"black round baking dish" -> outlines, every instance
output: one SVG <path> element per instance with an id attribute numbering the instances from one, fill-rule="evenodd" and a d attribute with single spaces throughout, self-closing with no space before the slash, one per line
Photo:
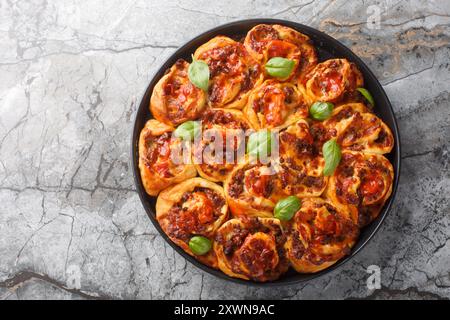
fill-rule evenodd
<path id="1" fill-rule="evenodd" d="M 378 230 L 389 212 L 397 191 L 400 169 L 400 139 L 396 119 L 390 102 L 378 80 L 360 58 L 337 40 L 317 30 L 301 24 L 289 21 L 276 19 L 252 19 L 233 22 L 212 29 L 196 37 L 181 47 L 173 54 L 166 61 L 153 76 L 142 98 L 136 114 L 132 136 L 131 149 L 132 167 L 137 191 L 144 207 L 150 219 L 163 238 L 183 257 L 199 268 L 220 278 L 243 284 L 262 286 L 276 286 L 292 284 L 308 281 L 335 270 L 356 255 L 368 242 Z M 213 269 L 197 261 L 172 242 L 162 230 L 156 219 L 155 212 L 156 198 L 146 194 L 140 176 L 138 165 L 138 144 L 140 132 L 148 119 L 152 117 L 149 108 L 149 102 L 153 88 L 166 71 L 180 58 L 190 61 L 191 54 L 201 45 L 217 35 L 225 35 L 237 40 L 242 40 L 248 30 L 258 24 L 283 24 L 309 36 L 317 49 L 320 62 L 330 58 L 345 58 L 356 64 L 363 74 L 366 88 L 371 92 L 376 102 L 375 113 L 389 126 L 393 133 L 395 141 L 395 146 L 391 153 L 386 155 L 393 165 L 395 174 L 392 194 L 377 219 L 362 230 L 358 241 L 353 248 L 350 254 L 342 259 L 332 266 L 320 272 L 312 274 L 299 274 L 291 269 L 279 279 L 275 281 L 262 283 L 251 281 L 246 281 L 230 277 L 218 270 Z"/>

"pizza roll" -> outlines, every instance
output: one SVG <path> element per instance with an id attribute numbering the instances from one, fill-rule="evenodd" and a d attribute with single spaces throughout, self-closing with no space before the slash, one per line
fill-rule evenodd
<path id="1" fill-rule="evenodd" d="M 156 196 L 161 190 L 171 185 L 196 176 L 197 172 L 192 162 L 191 155 L 191 148 L 188 144 L 179 139 L 172 137 L 173 128 L 152 118 L 145 125 L 140 134 L 139 145 L 139 167 L 143 185 L 147 193 L 152 196 Z"/>
<path id="2" fill-rule="evenodd" d="M 260 67 L 248 53 L 242 44 L 224 36 L 218 36 L 205 43 L 196 50 L 194 55 L 195 59 L 204 61 L 208 64 L 210 72 L 210 83 L 208 91 L 208 103 L 211 107 L 218 108 L 235 108 L 242 109 L 246 103 L 249 94 L 252 88 L 262 82 L 263 74 Z"/>
<path id="3" fill-rule="evenodd" d="M 230 174 L 224 184 L 225 193 L 231 213 L 235 216 L 246 216 L 273 217 L 273 210 L 277 201 L 284 197 L 281 187 L 281 182 L 273 166 L 269 164 L 266 165 L 255 161 L 251 161 L 248 156 L 242 163 L 238 164 Z"/>
<path id="4" fill-rule="evenodd" d="M 218 182 L 223 182 L 238 162 L 241 156 L 245 156 L 245 142 L 246 140 L 245 131 L 251 128 L 250 124 L 246 119 L 241 111 L 233 109 L 209 109 L 203 115 L 201 119 L 202 123 L 202 137 L 195 145 L 195 165 L 200 175 L 208 180 Z"/>
<path id="5" fill-rule="evenodd" d="M 318 64 L 306 77 L 306 84 L 305 85 L 307 93 L 313 101 L 336 102 L 344 100 L 354 93 L 355 89 L 364 85 L 363 80 L 363 76 L 354 63 L 352 63 L 345 59 L 330 59 Z"/>
<path id="6" fill-rule="evenodd" d="M 305 99 L 303 94 L 299 91 L 297 87 L 291 83 L 287 82 L 281 82 L 274 80 L 266 80 L 250 94 L 249 100 L 244 110 L 245 114 L 254 128 L 256 129 L 281 127 L 287 124 L 294 122 L 295 120 L 308 117 L 308 110 L 309 104 Z"/>
<path id="7" fill-rule="evenodd" d="M 227 218 L 227 206 L 222 187 L 214 183 L 201 178 L 192 178 L 164 190 L 159 194 L 156 204 L 156 217 L 161 227 L 168 237 L 185 251 L 200 261 L 212 267 L 217 267 L 217 261 L 213 249 L 204 255 L 197 255 L 193 253 L 189 246 L 190 239 L 194 236 L 203 236 L 213 241 L 216 230 L 218 229 Z"/>
<path id="8" fill-rule="evenodd" d="M 326 197 L 337 207 L 343 211 L 349 213 L 349 217 L 360 227 L 367 225 L 376 218 L 387 200 L 391 194 L 394 176 L 392 164 L 382 155 L 364 153 L 349 151 L 343 151 L 341 160 L 333 175 L 329 179 L 326 193 Z"/>
<path id="9" fill-rule="evenodd" d="M 265 64 L 271 57 L 281 57 L 288 58 L 296 62 L 296 71 L 294 72 L 299 78 L 299 82 L 303 81 L 304 76 L 314 68 L 318 61 L 316 51 L 309 37 L 291 28 L 279 25 L 272 25 L 260 24 L 251 29 L 247 34 L 244 43 L 246 48 L 254 58 L 262 64 Z"/>
<path id="10" fill-rule="evenodd" d="M 392 150 L 394 143 L 394 139 L 391 131 L 387 125 L 380 119 L 372 113 L 361 103 L 349 103 L 338 107 L 334 109 L 330 118 L 320 123 L 315 123 L 313 131 L 315 135 L 317 146 L 321 145 L 329 139 L 336 138 L 342 149 L 354 151 L 359 151 L 382 154 L 388 153 Z"/>
<path id="11" fill-rule="evenodd" d="M 217 232 L 214 244 L 214 250 L 217 256 L 219 269 L 229 276 L 248 280 L 250 279 L 261 282 L 275 280 L 287 270 L 289 265 L 285 255 L 283 246 L 285 239 L 279 220 L 271 218 L 254 218 L 245 217 L 238 219 L 232 219 L 223 224 Z"/>
<path id="12" fill-rule="evenodd" d="M 358 227 L 335 207 L 331 203 L 320 198 L 303 198 L 300 210 L 294 216 L 290 222 L 290 227 L 287 233 L 287 240 L 285 244 L 286 254 L 291 264 L 297 272 L 304 273 L 314 273 L 327 268 L 349 253 L 355 242 L 359 233 Z"/>
<path id="13" fill-rule="evenodd" d="M 172 126 L 176 126 L 186 121 L 197 119 L 206 107 L 206 93 L 191 83 L 188 77 L 188 71 L 189 63 L 181 59 L 179 59 L 163 77 L 158 82 L 153 90 L 150 103 L 150 109 L 155 119 Z"/>
<path id="14" fill-rule="evenodd" d="M 326 188 L 328 177 L 323 176 L 323 171 L 325 164 L 323 157 L 318 154 L 314 149 L 313 138 L 310 132 L 308 123 L 304 120 L 299 120 L 279 133 L 279 171 L 278 176 L 281 181 L 281 188 L 286 195 L 295 195 L 299 197 L 305 197 L 320 196 Z"/>

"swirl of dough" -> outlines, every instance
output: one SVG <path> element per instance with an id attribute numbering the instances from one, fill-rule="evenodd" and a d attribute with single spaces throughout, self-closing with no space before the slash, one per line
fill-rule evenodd
<path id="1" fill-rule="evenodd" d="M 326 192 L 326 196 L 333 204 L 344 212 L 348 212 L 351 219 L 360 227 L 367 225 L 376 218 L 391 194 L 394 176 L 392 164 L 382 155 L 348 151 L 343 151 L 340 163 L 329 180 Z"/>
<path id="2" fill-rule="evenodd" d="M 206 237 L 213 241 L 216 230 L 218 229 L 227 218 L 227 205 L 222 187 L 214 183 L 201 178 L 192 178 L 164 190 L 159 194 L 156 204 L 156 217 L 161 227 L 168 237 L 185 251 L 200 261 L 212 267 L 217 267 L 217 260 L 213 250 L 202 256 L 194 254 L 189 246 L 189 242 L 192 237 L 198 235 Z"/>
<path id="3" fill-rule="evenodd" d="M 267 80 L 258 87 L 254 89 L 250 96 L 247 104 L 243 111 L 254 128 L 258 130 L 264 128 L 277 128 L 294 122 L 298 119 L 307 118 L 309 103 L 305 101 L 304 96 L 295 85 L 288 82 L 279 82 L 275 80 Z"/>
<path id="4" fill-rule="evenodd" d="M 381 154 L 389 153 L 392 149 L 394 144 L 394 139 L 391 131 L 388 126 L 361 103 L 349 103 L 338 107 L 334 109 L 330 118 L 325 121 L 315 123 L 312 130 L 314 135 L 317 148 L 321 148 L 324 142 L 335 137 L 343 150 L 347 150 Z"/>
<path id="5" fill-rule="evenodd" d="M 309 37 L 291 28 L 275 24 L 273 25 L 261 24 L 254 27 L 247 33 L 244 44 L 248 52 L 258 61 L 264 65 L 271 57 L 282 57 L 291 59 L 296 62 L 296 74 L 300 83 L 303 82 L 304 76 L 316 66 L 318 61 L 316 51 Z"/>
<path id="6" fill-rule="evenodd" d="M 304 120 L 298 120 L 297 122 L 282 130 L 279 135 L 279 170 L 278 175 L 281 181 L 281 187 L 286 195 L 295 195 L 299 197 L 316 197 L 321 195 L 326 188 L 328 177 L 323 176 L 323 171 L 325 164 L 323 157 L 318 154 L 315 150 L 313 140 L 308 123 Z"/>
<path id="7" fill-rule="evenodd" d="M 260 282 L 275 280 L 282 274 L 287 271 L 289 264 L 284 252 L 284 248 L 285 236 L 282 230 L 279 220 L 271 218 L 254 218 L 244 217 L 242 218 L 229 220 L 221 226 L 217 232 L 214 244 L 214 248 L 218 261 L 219 268 L 226 274 L 230 276 L 247 280 L 251 279 Z"/>
<path id="8" fill-rule="evenodd" d="M 176 126 L 186 121 L 197 119 L 206 107 L 206 95 L 204 91 L 196 87 L 189 81 L 188 72 L 189 63 L 181 59 L 179 59 L 163 77 L 157 83 L 153 90 L 150 103 L 150 109 L 155 119 L 172 126 Z"/>
<path id="9" fill-rule="evenodd" d="M 244 107 L 247 101 L 249 95 L 254 86 L 258 85 L 262 82 L 263 76 L 260 65 L 249 55 L 242 44 L 224 36 L 219 36 L 212 39 L 198 48 L 195 52 L 194 57 L 199 60 L 205 61 L 208 65 L 210 70 L 210 82 L 207 99 L 210 106 L 216 108 L 235 108 L 240 109 Z"/>
<path id="10" fill-rule="evenodd" d="M 230 210 L 233 216 L 246 216 L 273 217 L 273 210 L 277 201 L 284 197 L 281 187 L 281 182 L 274 168 L 271 164 L 264 164 L 255 161 L 251 161 L 250 157 L 246 157 L 240 164 L 238 164 L 230 174 L 224 184 L 225 193 Z"/>
<path id="11" fill-rule="evenodd" d="M 138 148 L 139 152 L 139 166 L 142 182 L 147 193 L 152 196 L 156 196 L 161 190 L 171 185 L 196 176 L 197 172 L 192 162 L 190 145 L 172 136 L 173 128 L 152 118 L 145 125 L 140 134 L 139 144 Z"/>
<path id="12" fill-rule="evenodd" d="M 354 93 L 355 89 L 364 85 L 363 76 L 354 63 L 352 63 L 345 59 L 330 59 L 318 64 L 305 78 L 306 84 L 306 92 L 313 101 L 336 102 L 346 100 Z"/>
<path id="13" fill-rule="evenodd" d="M 241 111 L 233 109 L 209 109 L 203 115 L 201 119 L 202 123 L 202 139 L 195 144 L 195 165 L 200 176 L 211 181 L 219 182 L 223 182 L 239 161 L 241 156 L 245 154 L 245 142 L 246 140 L 245 131 L 251 128 L 249 123 Z M 218 143 L 222 144 L 219 147 L 222 155 L 215 153 L 215 149 L 218 147 Z M 205 152 L 205 148 L 211 148 L 210 152 Z M 216 136 L 222 137 L 221 141 L 217 140 Z"/>
<path id="14" fill-rule="evenodd" d="M 287 232 L 287 240 L 285 244 L 286 254 L 291 264 L 297 272 L 304 273 L 314 273 L 327 268 L 349 253 L 357 238 L 359 233 L 358 227 L 335 207 L 331 203 L 320 198 L 303 198 L 301 209 L 296 213 L 290 223 L 290 227 Z"/>

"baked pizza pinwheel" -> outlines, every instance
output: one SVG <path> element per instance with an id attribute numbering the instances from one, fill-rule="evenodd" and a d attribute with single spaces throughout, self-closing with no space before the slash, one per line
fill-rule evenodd
<path id="1" fill-rule="evenodd" d="M 350 98 L 358 87 L 363 87 L 364 81 L 361 73 L 354 64 L 345 59 L 330 59 L 318 64 L 305 78 L 305 84 L 306 92 L 312 101 L 335 102 L 344 101 Z"/>
<path id="2" fill-rule="evenodd" d="M 254 218 L 244 217 L 239 219 L 230 219 L 219 228 L 215 237 L 214 248 L 218 261 L 219 268 L 226 274 L 230 276 L 248 280 L 250 279 L 261 282 L 275 280 L 288 269 L 289 265 L 284 250 L 285 235 L 283 233 L 279 220 L 271 218 Z"/>
<path id="3" fill-rule="evenodd" d="M 212 39 L 197 49 L 194 55 L 195 59 L 204 61 L 208 64 L 210 72 L 210 81 L 207 100 L 210 106 L 216 108 L 235 108 L 242 109 L 246 103 L 250 92 L 254 86 L 262 82 L 263 76 L 261 68 L 245 49 L 242 43 L 233 40 L 224 36 L 219 36 Z"/>
<path id="4" fill-rule="evenodd" d="M 346 150 L 383 154 L 388 153 L 393 149 L 394 139 L 390 129 L 386 124 L 361 103 L 349 103 L 338 107 L 334 109 L 330 118 L 322 122 L 315 123 L 312 130 L 315 137 L 316 144 L 321 145 L 326 141 L 333 138 L 337 138 L 337 141 L 342 148 Z"/>
<path id="5" fill-rule="evenodd" d="M 300 83 L 306 74 L 318 63 L 316 51 L 309 37 L 291 28 L 275 24 L 274 25 L 260 24 L 251 29 L 247 34 L 245 39 L 244 44 L 249 53 L 258 61 L 264 65 L 270 58 L 277 57 L 287 58 L 295 61 L 296 65 L 293 73 L 299 77 Z"/>
<path id="6" fill-rule="evenodd" d="M 287 256 L 291 264 L 297 272 L 304 273 L 314 273 L 324 269 L 330 266 L 349 253 L 356 240 L 359 233 L 358 227 L 347 217 L 329 202 L 319 198 L 303 198 L 301 209 L 294 215 L 291 221 L 291 225 L 289 229 L 285 246 Z"/>
<path id="7" fill-rule="evenodd" d="M 191 150 L 190 146 L 181 140 L 172 136 L 173 128 L 152 118 L 146 124 L 140 134 L 139 145 L 139 167 L 143 185 L 147 193 L 152 196 L 156 196 L 161 190 L 171 185 L 196 176 L 197 173 L 191 158 Z"/>
<path id="8" fill-rule="evenodd" d="M 287 82 L 281 82 L 274 80 L 266 80 L 252 92 L 245 108 L 244 112 L 252 125 L 255 129 L 270 128 L 276 128 L 293 122 L 298 119 L 307 118 L 309 103 L 305 98 L 304 94 L 294 84 Z"/>
<path id="9" fill-rule="evenodd" d="M 320 196 L 326 188 L 328 178 L 323 175 L 323 171 L 325 163 L 323 157 L 316 153 L 313 147 L 313 138 L 310 133 L 308 123 L 304 120 L 300 120 L 279 132 L 279 161 L 278 176 L 281 181 L 281 187 L 286 196 L 293 195 L 300 197 L 305 197 Z"/>
<path id="10" fill-rule="evenodd" d="M 348 213 L 350 218 L 360 227 L 367 225 L 377 217 L 383 206 L 391 194 L 394 176 L 392 164 L 382 155 L 349 151 L 343 151 L 341 160 L 339 165 L 329 180 L 326 192 L 326 196 L 335 206 Z"/>
<path id="11" fill-rule="evenodd" d="M 223 188 L 216 184 L 201 178 L 192 178 L 166 189 L 159 194 L 156 204 L 156 217 L 163 231 L 167 234 L 169 238 L 189 254 L 206 264 L 213 267 L 217 267 L 217 261 L 213 249 L 204 255 L 197 255 L 190 249 L 189 242 L 193 236 L 203 236 L 213 241 L 214 235 L 217 230 L 227 218 L 227 204 L 224 195 Z"/>
<path id="12" fill-rule="evenodd" d="M 230 210 L 233 216 L 246 216 L 269 217 L 273 217 L 273 210 L 277 201 L 283 197 L 284 195 L 281 189 L 281 182 L 274 167 L 269 164 L 263 164 L 246 157 L 245 161 L 237 165 L 228 177 L 224 184 L 225 193 Z"/>
<path id="13" fill-rule="evenodd" d="M 245 142 L 246 140 L 245 131 L 250 129 L 251 127 L 241 111 L 233 109 L 209 109 L 203 115 L 201 119 L 202 127 L 202 138 L 195 144 L 195 165 L 199 174 L 210 181 L 223 182 L 239 160 L 239 156 L 245 154 Z"/>
<path id="14" fill-rule="evenodd" d="M 154 118 L 168 125 L 176 126 L 186 121 L 197 119 L 206 107 L 206 95 L 204 91 L 196 87 L 189 81 L 188 74 L 189 63 L 181 59 L 179 59 L 163 77 L 159 81 L 153 90 L 150 103 L 150 108 Z"/>

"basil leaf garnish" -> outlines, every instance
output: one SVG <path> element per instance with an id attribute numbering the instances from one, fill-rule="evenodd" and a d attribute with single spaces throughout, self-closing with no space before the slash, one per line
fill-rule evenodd
<path id="1" fill-rule="evenodd" d="M 315 102 L 310 108 L 309 112 L 311 117 L 316 120 L 322 121 L 327 119 L 331 116 L 334 106 L 332 103 L 328 102 Z"/>
<path id="2" fill-rule="evenodd" d="M 202 236 L 195 236 L 191 238 L 189 242 L 189 246 L 193 253 L 197 255 L 203 255 L 207 253 L 211 250 L 212 245 L 211 241 L 207 238 Z"/>
<path id="3" fill-rule="evenodd" d="M 375 104 L 374 100 L 372 96 L 368 90 L 364 88 L 360 87 L 361 88 L 356 88 L 373 107 Z"/>
<path id="4" fill-rule="evenodd" d="M 200 130 L 200 123 L 196 121 L 188 121 L 186 122 L 185 122 L 179 126 L 177 128 L 174 132 L 175 136 L 182 139 L 183 140 L 191 141 L 199 134 Z"/>
<path id="5" fill-rule="evenodd" d="M 195 60 L 193 56 L 192 57 L 193 61 L 192 62 L 189 66 L 188 71 L 188 75 L 190 82 L 194 84 L 197 87 L 203 90 L 203 91 L 207 91 L 208 89 L 210 73 L 208 65 L 206 62 L 199 60 Z"/>
<path id="6" fill-rule="evenodd" d="M 261 155 L 266 156 L 270 155 L 271 149 L 272 138 L 272 134 L 268 129 L 256 132 L 252 133 L 249 137 L 247 145 L 247 153 L 254 156 L 260 157 Z"/>
<path id="7" fill-rule="evenodd" d="M 283 199 L 277 202 L 277 203 L 274 209 L 274 217 L 280 220 L 287 221 L 291 219 L 294 215 L 300 208 L 301 206 L 301 202 L 299 198 L 295 196 L 290 196 L 288 197 Z"/>
<path id="8" fill-rule="evenodd" d="M 267 73 L 271 76 L 278 78 L 286 78 L 290 75 L 293 70 L 295 66 L 295 61 L 288 59 L 280 57 L 274 57 L 269 60 L 265 65 L 265 69 Z"/>
<path id="9" fill-rule="evenodd" d="M 325 176 L 329 176 L 333 174 L 341 159 L 341 151 L 340 147 L 334 138 L 324 143 L 322 150 L 325 161 L 325 165 L 323 173 Z"/>

